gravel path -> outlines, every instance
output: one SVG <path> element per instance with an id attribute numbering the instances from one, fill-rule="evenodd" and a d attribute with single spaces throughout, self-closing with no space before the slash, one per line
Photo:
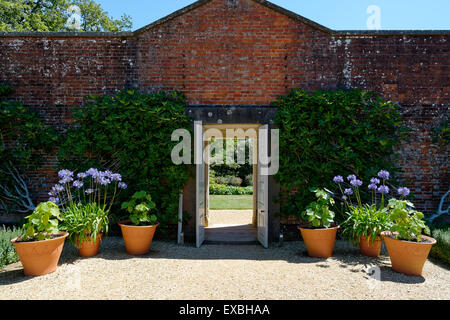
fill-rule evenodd
<path id="1" fill-rule="evenodd" d="M 268 249 L 255 245 L 226 246 L 206 245 L 199 249 L 189 245 L 179 246 L 173 242 L 154 241 L 150 254 L 139 257 L 126 255 L 123 240 L 119 237 L 110 237 L 103 242 L 98 256 L 85 259 L 77 257 L 76 249 L 66 244 L 57 271 L 52 274 L 34 278 L 24 276 L 20 263 L 11 265 L 0 271 L 0 299 L 170 299 L 224 299 L 228 300 L 243 299 L 282 299 L 286 300 L 313 299 L 450 299 L 450 271 L 430 260 L 425 264 L 423 277 L 411 277 L 391 271 L 389 258 L 385 256 L 375 260 L 361 256 L 359 251 L 345 242 L 337 241 L 334 257 L 325 260 L 307 257 L 303 242 L 287 242 L 281 248 L 274 244 Z M 367 271 L 370 266 L 380 266 L 381 281 L 371 279 Z"/>

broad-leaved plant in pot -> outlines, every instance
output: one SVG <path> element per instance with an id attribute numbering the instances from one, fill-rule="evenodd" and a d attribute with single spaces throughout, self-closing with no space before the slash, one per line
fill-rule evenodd
<path id="1" fill-rule="evenodd" d="M 334 221 L 335 213 L 329 209 L 335 203 L 330 190 L 324 189 L 311 189 L 310 191 L 315 193 L 317 200 L 309 204 L 306 209 L 302 214 L 303 219 L 308 222 L 304 225 L 299 227 L 309 255 L 313 257 L 327 258 L 332 256 L 336 236 L 339 226 L 335 225 Z"/>
<path id="2" fill-rule="evenodd" d="M 134 255 L 140 255 L 148 253 L 158 224 L 156 215 L 151 214 L 151 210 L 155 209 L 156 205 L 152 200 L 151 195 L 144 191 L 140 191 L 135 193 L 129 201 L 122 203 L 122 209 L 127 211 L 128 214 L 128 218 L 119 222 L 124 240 L 127 253 Z"/>
<path id="3" fill-rule="evenodd" d="M 60 179 L 59 183 L 54 186 L 49 194 L 51 196 L 50 200 L 57 202 L 60 206 L 62 211 L 63 221 L 61 229 L 69 233 L 69 241 L 78 248 L 79 255 L 83 257 L 89 257 L 97 255 L 102 238 L 107 235 L 109 228 L 109 213 L 115 198 L 121 190 L 127 187 L 120 174 L 109 171 L 100 171 L 94 167 L 84 172 L 77 173 L 75 180 L 75 173 L 66 169 L 59 171 L 58 175 Z"/>
<path id="4" fill-rule="evenodd" d="M 61 218 L 60 211 L 57 205 L 52 202 L 45 202 L 38 205 L 31 215 L 27 216 L 28 221 L 24 226 L 25 234 L 10 241 L 14 245 L 20 260 L 23 266 L 25 275 L 30 276 L 39 276 L 54 272 L 56 270 L 61 253 L 64 245 L 65 239 L 69 234 L 66 232 L 61 232 L 59 228 L 59 221 Z"/>
<path id="5" fill-rule="evenodd" d="M 390 199 L 388 205 L 392 224 L 391 229 L 382 233 L 383 239 L 390 257 L 393 270 L 405 274 L 418 276 L 422 274 L 423 267 L 427 259 L 432 246 L 436 243 L 435 239 L 422 234 L 424 233 L 429 234 L 429 228 L 426 226 L 423 213 L 416 211 L 413 204 L 407 200 Z"/>

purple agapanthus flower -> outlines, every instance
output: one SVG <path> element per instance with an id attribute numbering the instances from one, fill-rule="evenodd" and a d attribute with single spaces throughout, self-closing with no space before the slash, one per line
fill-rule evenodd
<path id="1" fill-rule="evenodd" d="M 385 170 L 381 170 L 378 174 L 378 178 L 379 177 L 383 179 L 387 180 L 391 177 L 390 176 L 389 172 Z"/>
<path id="2" fill-rule="evenodd" d="M 82 188 L 83 186 L 83 182 L 78 180 L 73 182 L 73 186 L 78 189 Z"/>
<path id="3" fill-rule="evenodd" d="M 379 187 L 375 184 L 373 183 L 369 185 L 368 188 L 370 190 L 377 190 L 378 188 Z"/>
<path id="4" fill-rule="evenodd" d="M 342 200 L 346 201 L 348 198 L 347 196 L 343 195 L 342 198 Z"/>
<path id="5" fill-rule="evenodd" d="M 405 187 L 402 187 L 398 189 L 398 194 L 403 196 L 405 197 L 409 195 L 410 194 L 410 190 L 409 189 Z"/>
<path id="6" fill-rule="evenodd" d="M 389 192 L 389 187 L 382 185 L 384 186 L 380 186 L 378 189 L 378 193 L 384 194 L 388 194 Z"/>
<path id="7" fill-rule="evenodd" d="M 97 181 L 99 184 L 105 186 L 110 184 L 111 182 L 111 180 L 107 177 L 104 175 L 100 177 Z"/>
<path id="8" fill-rule="evenodd" d="M 337 176 L 335 176 L 333 180 L 336 184 L 343 183 L 344 181 L 343 177 L 339 175 Z"/>
<path id="9" fill-rule="evenodd" d="M 86 176 L 90 176 L 94 177 L 93 176 L 98 174 L 98 170 L 94 168 L 91 168 L 85 172 Z"/>
<path id="10" fill-rule="evenodd" d="M 375 178 L 371 178 L 370 182 L 372 182 L 370 183 L 376 185 L 380 184 L 380 180 L 379 179 L 374 177 Z"/>
<path id="11" fill-rule="evenodd" d="M 56 192 L 56 193 L 64 191 L 64 187 L 61 185 L 57 184 L 52 187 L 52 192 Z"/>
<path id="12" fill-rule="evenodd" d="M 344 194 L 348 195 L 352 195 L 353 193 L 353 189 L 349 188 L 344 190 Z"/>
<path id="13" fill-rule="evenodd" d="M 118 173 L 112 173 L 110 177 L 112 181 L 118 181 L 118 182 L 122 181 L 122 176 Z"/>
<path id="14" fill-rule="evenodd" d="M 49 201 L 55 203 L 56 205 L 59 201 L 59 198 L 55 197 L 51 197 L 50 196 Z"/>
<path id="15" fill-rule="evenodd" d="M 118 183 L 118 188 L 122 189 L 126 189 L 127 187 L 126 183 L 122 182 Z"/>
<path id="16" fill-rule="evenodd" d="M 59 181 L 60 184 L 64 184 L 72 182 L 74 180 L 71 176 L 67 175 L 69 176 L 65 176 L 60 180 Z"/>
<path id="17" fill-rule="evenodd" d="M 356 176 L 353 174 L 352 174 L 348 176 L 347 179 L 347 180 L 351 182 L 352 181 L 356 179 Z"/>
<path id="18" fill-rule="evenodd" d="M 74 174 L 72 171 L 65 169 L 58 171 L 58 176 L 63 179 L 67 177 L 73 177 L 73 173 Z"/>
<path id="19" fill-rule="evenodd" d="M 362 181 L 358 179 L 355 179 L 351 181 L 350 184 L 354 187 L 360 187 L 363 183 Z"/>
<path id="20" fill-rule="evenodd" d="M 78 179 L 83 179 L 88 176 L 86 173 L 82 172 L 83 173 L 78 173 L 77 176 Z"/>
<path id="21" fill-rule="evenodd" d="M 87 189 L 85 192 L 87 195 L 92 194 L 94 191 L 94 189 Z"/>

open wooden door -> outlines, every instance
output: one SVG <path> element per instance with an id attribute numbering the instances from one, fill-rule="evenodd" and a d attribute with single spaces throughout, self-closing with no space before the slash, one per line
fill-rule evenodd
<path id="1" fill-rule="evenodd" d="M 196 247 L 199 248 L 205 240 L 205 225 L 206 203 L 206 190 L 205 167 L 205 162 L 203 158 L 204 148 L 204 130 L 201 122 L 196 122 L 194 130 L 195 132 L 195 145 L 196 173 Z"/>
<path id="2" fill-rule="evenodd" d="M 268 180 L 268 175 L 264 173 L 263 169 L 269 165 L 261 162 L 260 158 L 258 155 L 257 181 L 257 233 L 259 242 L 266 248 L 268 248 Z M 259 128 L 258 137 L 258 154 L 262 152 L 267 155 L 268 153 L 268 125 L 264 125 Z"/>

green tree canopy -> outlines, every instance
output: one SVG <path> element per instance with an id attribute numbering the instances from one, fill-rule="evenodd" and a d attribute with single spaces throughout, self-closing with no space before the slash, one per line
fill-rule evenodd
<path id="1" fill-rule="evenodd" d="M 108 31 L 113 32 L 131 30 L 132 26 L 131 17 L 125 14 L 119 19 L 110 18 L 107 12 L 103 10 L 101 6 L 92 0 L 0 0 L 0 31 Z"/>

